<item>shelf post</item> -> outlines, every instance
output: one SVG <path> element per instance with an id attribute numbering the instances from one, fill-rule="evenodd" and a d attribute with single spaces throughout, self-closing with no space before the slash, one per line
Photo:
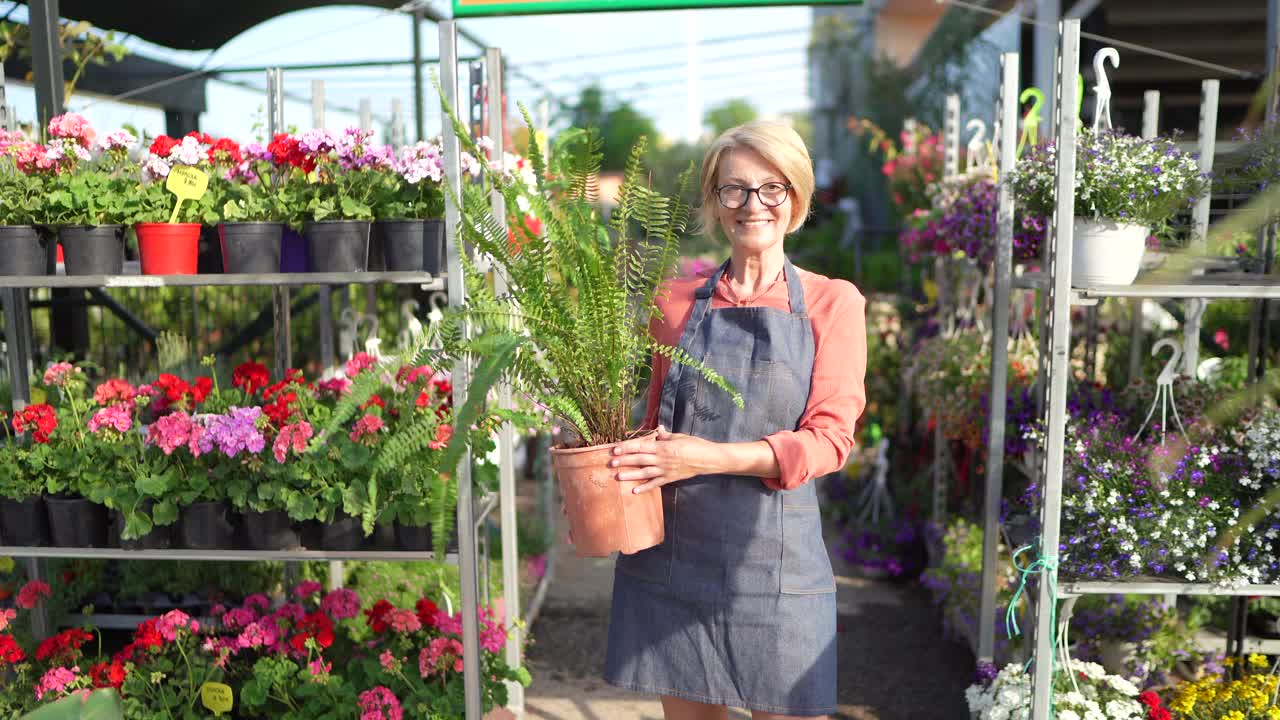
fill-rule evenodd
<path id="1" fill-rule="evenodd" d="M 518 620 L 521 609 L 520 598 L 520 572 L 514 458 L 515 432 L 511 423 L 506 422 L 498 430 L 500 512 L 504 618 L 508 633 L 505 651 L 506 662 L 513 667 L 521 665 L 523 640 Z M 504 70 L 500 48 L 488 48 L 485 53 L 488 118 L 488 135 L 494 143 L 494 160 L 505 172 L 505 153 Z M 519 718 L 524 717 L 524 687 L 518 683 L 507 682 L 508 708 Z M 507 214 L 503 195 L 494 191 L 491 195 L 492 216 L 505 226 Z M 505 381 L 497 387 L 497 404 L 502 409 L 512 409 L 512 388 Z M 508 292 L 507 279 L 503 271 L 494 266 L 494 293 L 500 297 Z"/>
<path id="2" fill-rule="evenodd" d="M 999 518 L 1002 495 L 1002 481 L 1005 437 L 1010 289 L 1012 269 L 1012 246 L 1014 215 L 1014 199 L 1009 184 L 1001 182 L 998 192 L 997 233 L 993 266 L 994 282 L 992 306 L 992 352 L 984 517 L 983 554 L 979 619 L 978 662 L 992 663 L 994 659 L 998 549 L 1000 534 Z M 1018 53 L 1004 53 L 1001 58 L 1002 79 L 997 115 L 998 172 L 1002 180 L 1015 166 L 1018 124 L 1018 109 L 1017 105 L 1019 57 Z"/>
<path id="3" fill-rule="evenodd" d="M 1127 379 L 1131 382 L 1140 376 L 1142 367 L 1144 338 L 1143 325 L 1143 311 L 1146 301 L 1140 297 L 1129 300 L 1130 316 L 1128 368 Z M 1146 90 L 1143 96 L 1142 137 L 1148 140 L 1154 139 L 1158 135 L 1160 94 L 1159 90 Z"/>
<path id="4" fill-rule="evenodd" d="M 952 94 L 945 97 L 943 140 L 944 144 L 944 162 L 943 177 L 951 177 L 957 175 L 960 169 L 959 156 L 959 139 L 961 106 L 959 95 Z"/>
<path id="5" fill-rule="evenodd" d="M 1032 720 L 1047 720 L 1051 717 L 1057 570 L 1065 434 L 1067 381 L 1070 374 L 1071 250 L 1073 240 L 1077 122 L 1073 99 L 1077 92 L 1077 75 L 1080 62 L 1080 20 L 1071 19 L 1060 22 L 1059 76 L 1055 85 L 1055 114 L 1057 127 L 1056 186 L 1056 207 L 1046 239 L 1049 245 L 1050 297 L 1048 375 L 1046 406 L 1043 500 L 1041 511 L 1041 541 L 1038 551 L 1045 565 L 1039 580 L 1035 630 Z"/>
<path id="6" fill-rule="evenodd" d="M 479 655 L 477 559 L 471 474 L 471 459 L 468 451 L 456 467 L 457 499 L 457 523 L 459 542 L 459 564 L 463 626 L 465 707 L 467 720 L 480 720 L 482 716 Z M 454 200 L 461 201 L 462 189 L 459 141 L 453 129 L 446 124 L 442 137 L 446 180 L 449 190 L 446 194 L 445 225 L 449 305 L 457 307 L 466 303 L 461 260 L 464 249 L 460 240 L 461 209 Z M 458 112 L 457 33 L 455 21 L 447 20 L 439 22 L 440 54 L 440 80 L 445 102 Z M 453 407 L 460 408 L 466 404 L 469 369 L 465 361 L 460 361 L 453 368 Z M 462 330 L 465 336 L 471 331 L 465 324 Z"/>

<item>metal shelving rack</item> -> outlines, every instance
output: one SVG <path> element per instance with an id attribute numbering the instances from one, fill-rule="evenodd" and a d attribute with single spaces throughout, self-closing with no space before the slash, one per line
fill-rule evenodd
<path id="1" fill-rule="evenodd" d="M 1042 361 L 1047 363 L 1044 415 L 1046 434 L 1042 465 L 1043 480 L 1039 548 L 1043 565 L 1035 605 L 1032 720 L 1048 720 L 1052 715 L 1051 702 L 1056 602 L 1085 595 L 1118 593 L 1164 595 L 1189 594 L 1235 596 L 1254 595 L 1280 595 L 1280 586 L 1272 585 L 1230 588 L 1207 584 L 1152 581 L 1080 582 L 1057 584 L 1057 550 L 1059 543 L 1065 437 L 1067 386 L 1070 368 L 1072 304 L 1090 304 L 1105 298 L 1228 298 L 1280 299 L 1280 283 L 1274 277 L 1233 278 L 1228 282 L 1175 282 L 1078 288 L 1071 285 L 1071 254 L 1074 226 L 1076 142 L 1077 138 L 1075 114 L 1069 110 L 1071 103 L 1061 99 L 1076 97 L 1080 56 L 1080 20 L 1065 20 L 1059 26 L 1060 42 L 1059 73 L 1055 86 L 1055 111 L 1057 132 L 1056 207 L 1046 240 L 1048 253 L 1046 290 L 1049 294 L 1046 322 L 1047 350 Z"/>
<path id="2" fill-rule="evenodd" d="M 15 411 L 29 403 L 32 348 L 29 290 L 35 288 L 215 286 L 274 286 L 275 360 L 277 375 L 292 364 L 289 340 L 289 290 L 290 286 L 391 283 L 423 285 L 427 290 L 447 290 L 450 307 L 466 303 L 463 282 L 445 282 L 445 278 L 462 278 L 459 236 L 460 211 L 452 202 L 446 202 L 445 226 L 447 271 L 444 277 L 411 272 L 225 274 L 177 276 L 145 276 L 130 267 L 121 275 L 0 277 L 0 301 L 4 304 L 8 365 Z M 482 717 L 479 632 L 478 533 L 495 509 L 500 514 L 504 578 L 503 594 L 508 626 L 506 662 L 519 665 L 523 649 L 517 545 L 513 430 L 509 424 L 499 431 L 499 492 L 478 497 L 473 492 L 470 457 L 463 457 L 454 476 L 458 486 L 457 527 L 469 529 L 459 533 L 459 551 L 445 558 L 460 569 L 463 630 L 466 719 L 478 720 Z M 138 550 L 111 548 L 0 547 L 0 554 L 25 559 L 32 576 L 40 574 L 39 561 L 45 558 L 74 558 L 188 561 L 331 561 L 354 560 L 406 561 L 431 559 L 428 553 L 373 550 L 354 551 Z M 495 141 L 495 159 L 502 159 L 503 117 L 500 50 L 488 49 L 483 70 L 489 86 L 489 134 Z M 453 20 L 439 22 L 441 82 L 445 100 L 459 108 L 457 33 Z M 449 131 L 443 137 L 446 178 L 454 198 L 463 196 L 459 140 Z M 269 132 L 283 126 L 279 73 L 269 73 Z M 453 400 L 456 408 L 465 404 L 470 368 L 460 365 L 453 368 Z M 508 709 L 523 717 L 523 687 L 514 683 L 509 686 Z M 37 617 L 35 632 L 48 634 L 47 622 Z M 552 576 L 548 573 L 539 589 L 541 595 Z M 509 389 L 499 402 L 510 402 Z M 505 217 L 499 204 L 494 215 Z"/>

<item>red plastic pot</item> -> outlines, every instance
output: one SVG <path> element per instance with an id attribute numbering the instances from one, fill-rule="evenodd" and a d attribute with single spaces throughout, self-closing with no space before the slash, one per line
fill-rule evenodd
<path id="1" fill-rule="evenodd" d="M 142 273 L 149 275 L 185 275 L 197 273 L 199 240 L 201 228 L 200 223 L 140 223 L 135 226 L 138 242 Z"/>

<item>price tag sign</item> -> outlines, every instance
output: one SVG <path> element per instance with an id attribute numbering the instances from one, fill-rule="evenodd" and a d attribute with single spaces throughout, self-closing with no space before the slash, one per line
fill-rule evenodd
<path id="1" fill-rule="evenodd" d="M 201 687 L 200 693 L 203 706 L 218 716 L 231 711 L 234 704 L 234 694 L 232 688 L 225 684 L 213 682 L 206 682 Z"/>
<path id="2" fill-rule="evenodd" d="M 209 177 L 206 173 L 194 167 L 179 165 L 172 168 L 166 180 L 166 189 L 178 197 L 169 223 L 175 223 L 182 201 L 198 199 L 203 196 L 207 189 Z"/>

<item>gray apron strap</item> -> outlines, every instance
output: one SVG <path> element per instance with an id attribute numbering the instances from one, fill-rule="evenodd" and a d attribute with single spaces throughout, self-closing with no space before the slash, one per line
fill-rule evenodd
<path id="1" fill-rule="evenodd" d="M 712 276 L 695 293 L 695 303 L 677 347 L 687 352 L 709 310 L 716 285 L 730 264 L 727 259 Z M 659 423 L 670 430 L 673 423 L 676 390 L 684 365 L 673 361 L 669 369 L 663 385 L 658 419 Z"/>
<path id="2" fill-rule="evenodd" d="M 789 258 L 784 256 L 784 275 L 788 290 L 789 303 L 791 312 L 797 315 L 807 315 L 803 289 L 797 272 Z"/>

